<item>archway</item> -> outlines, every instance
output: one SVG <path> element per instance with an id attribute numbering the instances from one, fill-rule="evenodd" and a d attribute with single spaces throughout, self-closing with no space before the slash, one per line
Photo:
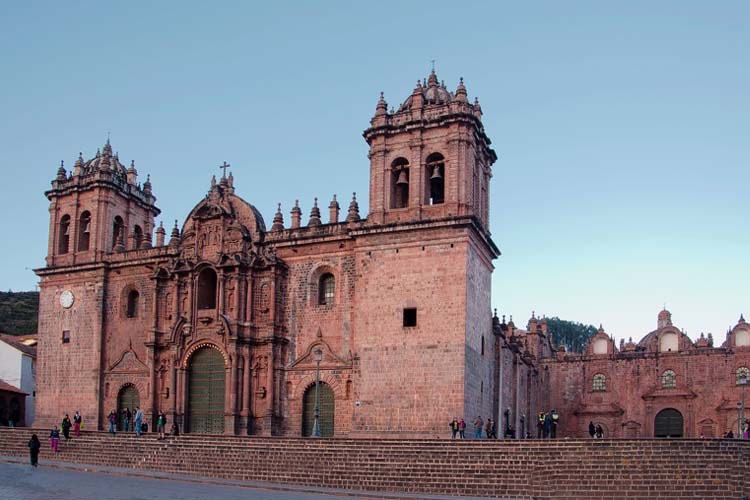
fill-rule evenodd
<path id="1" fill-rule="evenodd" d="M 320 401 L 319 424 L 322 437 L 330 437 L 334 435 L 334 419 L 335 401 L 333 389 L 327 384 L 321 381 L 320 386 Z M 314 383 L 305 392 L 303 400 L 303 417 L 302 432 L 303 436 L 311 436 L 313 432 L 315 411 L 315 399 L 316 387 Z"/>
<path id="2" fill-rule="evenodd" d="M 683 437 L 683 415 L 676 409 L 669 408 L 661 411 L 655 416 L 654 431 L 654 437 Z"/>
<path id="3" fill-rule="evenodd" d="M 136 407 L 140 406 L 140 400 L 139 393 L 136 387 L 132 385 L 126 385 L 119 392 L 117 400 L 117 428 L 120 430 L 130 430 L 128 429 L 124 429 L 124 411 L 127 407 L 131 412 L 131 419 L 129 423 L 131 429 L 133 429 Z"/>
<path id="4" fill-rule="evenodd" d="M 188 383 L 188 420 L 187 431 L 194 433 L 203 433 L 220 434 L 224 432 L 225 382 L 225 365 L 223 356 L 215 348 L 205 347 L 194 352 L 190 360 Z"/>

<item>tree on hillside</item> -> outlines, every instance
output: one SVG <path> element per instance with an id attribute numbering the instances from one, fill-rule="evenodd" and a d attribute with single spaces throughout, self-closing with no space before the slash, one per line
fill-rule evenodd
<path id="1" fill-rule="evenodd" d="M 37 333 L 37 326 L 39 302 L 39 292 L 12 292 L 0 292 L 0 333 L 5 333 L 11 335 L 25 335 Z"/>
<path id="2" fill-rule="evenodd" d="M 546 318 L 548 333 L 551 333 L 554 344 L 556 346 L 563 344 L 568 352 L 582 353 L 589 340 L 599 330 L 594 326 L 561 319 L 557 317 Z"/>

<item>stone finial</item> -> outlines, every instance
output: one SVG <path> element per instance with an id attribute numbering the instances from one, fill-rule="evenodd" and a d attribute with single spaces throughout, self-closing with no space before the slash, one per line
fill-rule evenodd
<path id="1" fill-rule="evenodd" d="M 359 213 L 359 208 L 358 203 L 356 199 L 356 192 L 354 192 L 352 199 L 349 205 L 348 212 L 346 219 L 346 222 L 359 222 L 361 219 Z"/>
<path id="2" fill-rule="evenodd" d="M 312 209 L 311 208 L 311 213 L 310 218 L 308 222 L 308 226 L 312 227 L 321 225 L 320 211 L 318 207 L 317 196 L 314 200 L 314 205 Z"/>
<path id="3" fill-rule="evenodd" d="M 743 314 L 741 313 L 740 317 L 738 321 L 738 323 L 744 323 L 746 322 Z"/>
<path id="4" fill-rule="evenodd" d="M 481 118 L 482 114 L 482 110 L 479 101 L 477 97 L 475 97 L 474 103 L 473 108 L 474 106 L 474 113 L 477 118 Z"/>
<path id="5" fill-rule="evenodd" d="M 387 104 L 384 98 L 384 94 L 385 93 L 381 92 L 380 97 L 377 104 L 375 116 L 379 116 L 387 114 Z"/>
<path id="6" fill-rule="evenodd" d="M 230 192 L 233 192 L 233 183 L 234 179 L 231 170 L 227 179 L 228 189 L 229 187 Z"/>
<path id="7" fill-rule="evenodd" d="M 280 231 L 284 229 L 283 215 L 281 211 L 281 203 L 278 203 L 278 208 L 273 220 L 273 225 L 272 223 L 271 231 Z"/>
<path id="8" fill-rule="evenodd" d="M 179 221 L 175 220 L 175 223 L 171 233 L 170 241 L 169 242 L 169 246 L 174 246 L 179 245 L 180 241 L 180 231 L 178 226 L 178 222 Z"/>
<path id="9" fill-rule="evenodd" d="M 164 227 L 163 226 L 163 221 L 160 221 L 160 225 L 159 226 L 156 230 L 156 246 L 159 247 L 164 246 L 165 240 L 165 234 L 166 232 Z"/>
<path id="10" fill-rule="evenodd" d="M 463 79 L 461 76 L 460 81 L 458 87 L 457 87 L 455 100 L 459 102 L 463 102 L 468 103 L 467 91 L 464 85 Z"/>
<path id="11" fill-rule="evenodd" d="M 132 185 L 135 185 L 137 180 L 137 171 L 135 167 L 134 160 L 131 160 L 131 165 L 127 170 L 126 175 L 127 173 L 127 182 Z"/>
<path id="12" fill-rule="evenodd" d="M 110 141 L 109 136 L 102 150 L 102 155 L 105 156 L 112 156 L 112 152 L 113 152 Z"/>
<path id="13" fill-rule="evenodd" d="M 74 168 L 73 174 L 74 176 L 78 176 L 81 174 L 84 163 L 84 158 L 83 160 L 82 152 L 79 152 L 79 156 L 75 163 Z"/>
<path id="14" fill-rule="evenodd" d="M 61 159 L 60 166 L 57 171 L 57 180 L 65 180 L 66 178 L 66 171 L 64 167 L 64 161 L 62 160 Z"/>
<path id="15" fill-rule="evenodd" d="M 215 175 L 212 175 L 211 182 L 211 186 L 212 188 L 216 187 L 217 184 L 216 177 Z"/>
<path id="16" fill-rule="evenodd" d="M 332 200 L 329 205 L 329 223 L 334 224 L 339 222 L 340 207 L 335 194 L 334 194 Z"/>
<path id="17" fill-rule="evenodd" d="M 150 174 L 147 174 L 147 178 L 145 183 L 143 185 L 143 191 L 149 195 L 152 191 L 152 185 L 150 181 Z"/>
<path id="18" fill-rule="evenodd" d="M 291 228 L 296 229 L 300 227 L 301 221 L 301 210 L 299 206 L 299 200 L 295 200 L 295 205 L 291 211 Z"/>

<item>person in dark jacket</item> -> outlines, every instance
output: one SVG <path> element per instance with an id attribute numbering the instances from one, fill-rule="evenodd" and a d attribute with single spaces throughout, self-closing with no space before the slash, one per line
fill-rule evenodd
<path id="1" fill-rule="evenodd" d="M 589 433 L 591 438 L 594 438 L 596 431 L 595 425 L 594 425 L 593 421 L 590 421 L 588 428 Z"/>
<path id="2" fill-rule="evenodd" d="M 54 426 L 50 433 L 50 442 L 51 450 L 55 453 L 56 453 L 60 450 L 58 450 L 59 444 L 59 436 L 60 438 L 59 430 L 57 426 Z"/>
<path id="3" fill-rule="evenodd" d="M 62 421 L 61 426 L 63 434 L 64 438 L 65 436 L 66 441 L 69 440 L 70 428 L 72 427 L 72 423 L 70 419 L 68 414 L 65 414 L 65 416 Z"/>
<path id="4" fill-rule="evenodd" d="M 40 441 L 36 434 L 32 434 L 31 438 L 28 443 L 30 454 L 30 461 L 32 466 L 37 467 L 38 465 L 38 456 L 40 451 L 41 445 Z"/>

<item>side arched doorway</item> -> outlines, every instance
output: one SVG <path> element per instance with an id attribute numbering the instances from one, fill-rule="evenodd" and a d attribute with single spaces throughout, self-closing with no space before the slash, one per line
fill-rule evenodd
<path id="1" fill-rule="evenodd" d="M 320 386 L 320 399 L 319 424 L 322 437 L 330 437 L 334 435 L 334 419 L 335 401 L 333 389 L 327 384 L 321 381 Z M 316 387 L 314 383 L 305 392 L 303 402 L 302 435 L 307 437 L 312 435 L 314 426 L 315 414 L 315 405 Z"/>
<path id="2" fill-rule="evenodd" d="M 191 357 L 189 366 L 187 403 L 188 419 L 186 432 L 201 433 L 220 434 L 224 432 L 225 384 L 225 365 L 223 356 L 214 348 L 207 347 L 197 350 Z"/>
<path id="3" fill-rule="evenodd" d="M 117 428 L 120 430 L 131 430 L 129 429 L 124 429 L 124 421 L 125 417 L 124 412 L 127 407 L 131 412 L 131 419 L 129 423 L 130 428 L 133 430 L 136 407 L 140 406 L 140 402 L 139 393 L 136 387 L 132 385 L 126 385 L 119 392 L 117 400 Z"/>
<path id="4" fill-rule="evenodd" d="M 676 409 L 669 408 L 661 411 L 655 416 L 654 431 L 654 437 L 683 437 L 683 415 Z"/>

